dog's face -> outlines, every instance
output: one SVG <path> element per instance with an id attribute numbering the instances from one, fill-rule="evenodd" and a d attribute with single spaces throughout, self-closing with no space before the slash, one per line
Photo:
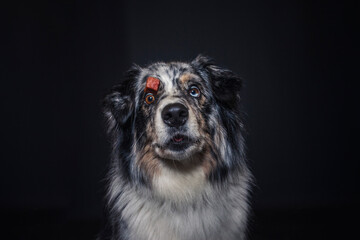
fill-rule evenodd
<path id="1" fill-rule="evenodd" d="M 229 160 L 225 160 L 225 155 L 231 155 L 230 146 L 234 140 L 228 137 L 228 132 L 233 130 L 232 134 L 238 134 L 238 103 L 240 98 L 239 93 L 241 86 L 241 80 L 230 71 L 216 66 L 207 58 L 200 56 L 190 63 L 175 62 L 171 63 L 155 63 L 145 68 L 135 67 L 129 71 L 127 78 L 108 95 L 105 100 L 105 113 L 109 121 L 109 129 L 112 134 L 115 149 L 115 153 L 129 160 L 121 165 L 127 165 L 125 171 L 129 171 L 128 175 L 138 175 L 134 169 L 138 169 L 147 176 L 152 176 L 159 172 L 163 164 L 175 163 L 179 165 L 202 165 L 205 172 L 209 175 L 214 172 L 216 168 L 222 165 L 229 165 Z M 149 79 L 158 79 L 158 86 L 150 92 L 145 91 Z"/>
<path id="2" fill-rule="evenodd" d="M 158 63 L 142 71 L 138 88 L 139 95 L 138 103 L 140 107 L 138 114 L 143 120 L 145 127 L 145 134 L 148 147 L 157 155 L 161 158 L 172 160 L 183 161 L 189 160 L 197 153 L 202 151 L 206 141 L 207 129 L 205 120 L 210 108 L 211 102 L 211 94 L 208 90 L 210 86 L 187 64 L 179 63 L 172 63 L 168 64 L 162 63 Z M 149 76 L 154 77 L 160 80 L 159 90 L 155 93 L 148 93 L 144 92 L 145 85 Z"/>

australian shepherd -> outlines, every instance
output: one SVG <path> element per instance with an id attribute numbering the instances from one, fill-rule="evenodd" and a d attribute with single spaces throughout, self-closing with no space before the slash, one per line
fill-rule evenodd
<path id="1" fill-rule="evenodd" d="M 242 80 L 231 71 L 217 66 L 210 58 L 199 56 L 191 62 L 159 62 L 143 67 L 135 66 L 130 69 L 124 79 L 104 98 L 104 110 L 112 148 L 108 195 L 108 224 L 99 239 L 124 240 L 240 240 L 245 239 L 248 206 L 248 194 L 251 183 L 251 174 L 246 163 L 243 124 L 241 118 L 240 107 Z"/>

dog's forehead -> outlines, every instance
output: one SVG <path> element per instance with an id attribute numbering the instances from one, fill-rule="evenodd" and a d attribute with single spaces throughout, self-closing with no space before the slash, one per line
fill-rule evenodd
<path id="1" fill-rule="evenodd" d="M 146 69 L 146 75 L 157 78 L 160 80 L 163 90 L 167 93 L 173 93 L 177 90 L 179 86 L 178 84 L 179 80 L 184 74 L 188 74 L 192 72 L 192 69 L 190 65 L 186 63 L 177 62 L 175 63 L 160 63 L 154 64 L 150 66 Z"/>

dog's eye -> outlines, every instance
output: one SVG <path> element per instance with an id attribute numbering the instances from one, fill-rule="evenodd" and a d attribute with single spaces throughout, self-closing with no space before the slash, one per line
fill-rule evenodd
<path id="1" fill-rule="evenodd" d="M 190 86 L 189 93 L 192 97 L 196 97 L 196 98 L 200 96 L 200 91 L 198 87 L 194 86 L 192 86 L 191 88 Z"/>
<path id="2" fill-rule="evenodd" d="M 155 97 L 152 93 L 148 93 L 145 97 L 145 102 L 148 104 L 150 104 L 154 102 L 155 101 Z"/>

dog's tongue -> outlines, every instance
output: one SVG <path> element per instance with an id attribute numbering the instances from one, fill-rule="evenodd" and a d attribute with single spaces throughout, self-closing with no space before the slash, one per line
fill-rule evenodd
<path id="1" fill-rule="evenodd" d="M 183 137 L 175 137 L 173 138 L 175 142 L 181 142 L 183 139 Z"/>

